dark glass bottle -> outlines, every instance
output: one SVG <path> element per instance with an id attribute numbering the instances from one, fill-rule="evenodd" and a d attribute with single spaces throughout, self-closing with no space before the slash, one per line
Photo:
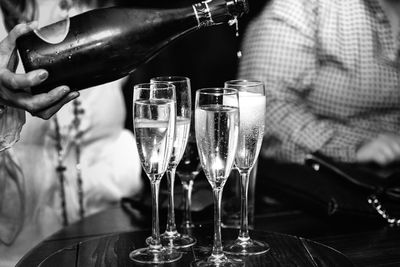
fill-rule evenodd
<path id="1" fill-rule="evenodd" d="M 113 7 L 93 10 L 70 18 L 70 29 L 65 39 L 57 44 L 51 44 L 44 41 L 33 32 L 23 35 L 17 39 L 17 47 L 26 72 L 39 68 L 46 69 L 49 73 L 48 79 L 37 87 L 31 88 L 34 94 L 46 92 L 60 85 L 68 85 L 73 90 L 79 90 L 115 80 L 125 76 L 150 59 L 172 41 L 186 34 L 202 27 L 215 25 L 226 22 L 247 12 L 248 8 L 247 0 L 214 0 L 197 3 L 189 7 L 166 9 L 123 7 Z M 46 27 L 56 27 L 56 23 Z"/>

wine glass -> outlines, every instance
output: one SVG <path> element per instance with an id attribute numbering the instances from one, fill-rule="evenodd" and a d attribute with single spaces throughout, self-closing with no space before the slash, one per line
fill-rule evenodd
<path id="1" fill-rule="evenodd" d="M 221 203 L 223 188 L 232 168 L 234 161 L 237 146 L 239 129 L 239 111 L 238 92 L 236 89 L 224 88 L 207 88 L 196 91 L 195 114 L 195 126 L 196 140 L 202 167 L 205 174 L 213 190 L 214 204 L 214 241 L 211 256 L 205 259 L 193 262 L 191 266 L 216 266 L 220 267 L 227 266 L 242 266 L 241 262 L 236 262 L 227 258 L 223 251 L 221 235 Z"/>
<path id="2" fill-rule="evenodd" d="M 163 245 L 172 246 L 176 248 L 184 248 L 189 247 L 195 244 L 197 240 L 193 237 L 188 235 L 181 235 L 177 230 L 175 220 L 174 193 L 175 176 L 177 167 L 184 153 L 188 141 L 191 116 L 191 94 L 190 79 L 186 77 L 176 76 L 162 76 L 153 78 L 149 81 L 152 83 L 165 82 L 174 85 L 176 90 L 176 128 L 174 138 L 172 155 L 169 161 L 168 167 L 166 172 L 167 176 L 168 188 L 169 195 L 167 224 L 165 232 L 161 236 L 161 241 Z"/>
<path id="3" fill-rule="evenodd" d="M 183 230 L 183 234 L 189 234 L 194 225 L 192 221 L 191 212 L 191 200 L 194 181 L 197 176 L 201 170 L 200 160 L 199 158 L 197 149 L 193 123 L 191 123 L 190 132 L 188 142 L 184 153 L 180 163 L 177 168 L 177 173 L 182 185 L 183 191 L 183 199 L 184 209 L 183 218 L 181 226 Z"/>
<path id="4" fill-rule="evenodd" d="M 239 139 L 235 159 L 235 166 L 240 175 L 241 187 L 241 224 L 238 238 L 231 244 L 224 247 L 224 252 L 235 255 L 255 255 L 264 253 L 269 250 L 269 245 L 262 241 L 251 239 L 249 235 L 248 222 L 248 190 L 250 173 L 258 157 L 260 151 L 264 133 L 266 110 L 266 102 L 264 84 L 258 81 L 236 80 L 226 81 L 224 86 L 227 88 L 233 88 L 239 90 L 239 104 L 240 116 Z"/>
<path id="5" fill-rule="evenodd" d="M 159 206 L 159 188 L 161 179 L 167 169 L 168 163 L 171 157 L 172 153 L 176 120 L 176 108 L 175 104 L 176 98 L 174 85 L 166 83 L 146 83 L 134 85 L 133 110 L 133 123 L 136 142 L 143 170 L 145 171 L 150 180 L 152 197 L 152 238 L 149 240 L 148 247 L 137 249 L 131 252 L 129 256 L 135 262 L 151 264 L 155 264 L 172 262 L 179 260 L 183 255 L 172 248 L 166 248 L 162 246 L 160 238 L 158 206 Z"/>

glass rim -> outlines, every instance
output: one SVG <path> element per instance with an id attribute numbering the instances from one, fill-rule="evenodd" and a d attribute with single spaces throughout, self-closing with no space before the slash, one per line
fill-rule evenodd
<path id="1" fill-rule="evenodd" d="M 202 88 L 197 90 L 196 93 L 197 94 L 210 95 L 233 95 L 238 94 L 239 91 L 237 89 L 233 88 L 215 87 L 211 87 L 207 88 Z"/>
<path id="2" fill-rule="evenodd" d="M 167 82 L 163 82 L 161 81 L 156 83 L 158 84 L 156 85 L 166 85 L 162 88 L 155 88 L 151 86 L 154 86 L 154 83 L 141 83 L 134 85 L 134 90 L 138 89 L 143 90 L 162 90 L 171 89 L 175 89 L 175 86 L 172 84 Z"/>
<path id="3" fill-rule="evenodd" d="M 224 82 L 224 85 L 233 86 L 253 86 L 264 85 L 264 83 L 263 82 L 259 80 L 255 80 L 239 79 L 235 79 L 233 80 L 229 80 Z"/>
<path id="4" fill-rule="evenodd" d="M 150 79 L 150 83 L 154 82 L 159 83 L 159 82 L 174 83 L 183 83 L 190 82 L 190 80 L 189 78 L 185 76 L 173 75 L 169 76 L 168 75 L 164 76 L 159 76 L 153 77 Z"/>

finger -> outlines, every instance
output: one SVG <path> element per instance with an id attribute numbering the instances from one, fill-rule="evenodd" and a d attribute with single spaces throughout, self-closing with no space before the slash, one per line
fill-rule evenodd
<path id="1" fill-rule="evenodd" d="M 361 163 L 365 163 L 372 162 L 376 163 L 380 165 L 386 165 L 389 160 L 391 152 L 390 153 L 390 149 L 388 153 L 388 149 L 383 147 L 387 146 L 384 141 L 381 138 L 380 140 L 376 140 L 372 142 L 368 143 L 360 148 L 357 152 L 356 156 L 356 160 Z"/>
<path id="2" fill-rule="evenodd" d="M 390 161 L 385 154 L 381 153 L 377 153 L 373 155 L 373 162 L 374 162 L 383 167 L 389 164 L 390 162 Z"/>
<path id="3" fill-rule="evenodd" d="M 381 140 L 382 144 L 388 148 L 385 148 L 390 150 L 392 155 L 393 161 L 399 159 L 400 157 L 400 137 L 399 135 L 391 134 L 384 134 L 386 135 L 382 135 L 378 138 Z M 384 152 L 387 153 L 389 152 Z"/>
<path id="4" fill-rule="evenodd" d="M 391 144 L 391 148 L 396 157 L 396 158 L 400 157 L 400 144 L 398 140 L 396 140 Z"/>
<path id="5" fill-rule="evenodd" d="M 382 154 L 386 159 L 386 161 L 392 161 L 396 158 L 396 154 L 394 150 L 393 149 L 393 144 L 392 142 L 388 142 L 380 145 L 379 149 Z"/>
<path id="6" fill-rule="evenodd" d="M 16 105 L 26 110 L 32 114 L 35 114 L 50 107 L 58 102 L 68 94 L 70 93 L 70 89 L 66 86 L 61 86 L 52 90 L 47 93 L 44 93 L 36 95 L 32 95 L 28 93 L 22 93 L 16 94 Z"/>
<path id="7" fill-rule="evenodd" d="M 19 59 L 18 61 L 17 51 L 18 50 L 14 49 L 11 54 L 9 60 L 7 64 L 7 69 L 13 71 L 14 73 L 18 65 Z"/>
<path id="8" fill-rule="evenodd" d="M 30 91 L 30 89 L 28 88 L 38 85 L 42 82 L 47 79 L 48 75 L 48 71 L 40 69 L 32 71 L 25 74 L 16 74 L 11 71 L 7 69 L 3 69 L 0 73 L 0 80 L 2 85 L 8 89 Z"/>
<path id="9" fill-rule="evenodd" d="M 366 143 L 359 148 L 356 153 L 356 160 L 361 163 L 365 163 L 375 161 L 374 156 L 377 153 L 378 149 L 379 146 L 376 145 L 377 141 L 374 141 Z"/>
<path id="10" fill-rule="evenodd" d="M 361 148 L 363 149 L 359 149 L 356 153 L 356 161 L 360 163 L 364 163 L 368 162 L 372 160 L 372 157 L 368 154 L 370 154 L 367 150 L 366 148 Z"/>
<path id="11" fill-rule="evenodd" d="M 2 46 L 3 44 L 5 49 L 6 48 L 10 49 L 10 51 L 15 48 L 16 39 L 20 36 L 25 34 L 37 28 L 37 22 L 32 22 L 28 24 L 24 23 L 22 23 L 17 25 L 10 31 L 8 35 L 5 39 L 5 42 L 2 42 Z"/>
<path id="12" fill-rule="evenodd" d="M 79 93 L 77 92 L 72 92 L 70 93 L 64 97 L 58 102 L 52 106 L 48 108 L 41 111 L 37 112 L 31 115 L 36 116 L 42 118 L 47 120 L 47 119 L 51 118 L 54 114 L 60 110 L 62 106 L 71 101 L 79 96 Z"/>
<path id="13" fill-rule="evenodd" d="M 37 23 L 32 23 L 28 24 L 19 24 L 14 27 L 9 33 L 6 38 L 1 41 L 0 44 L 0 65 L 4 67 L 9 65 L 9 62 L 12 52 L 15 51 L 16 41 L 17 38 L 22 35 L 33 30 L 33 29 L 37 28 Z"/>

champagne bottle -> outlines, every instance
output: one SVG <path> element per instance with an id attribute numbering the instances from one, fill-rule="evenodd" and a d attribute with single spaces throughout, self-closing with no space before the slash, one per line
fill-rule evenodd
<path id="1" fill-rule="evenodd" d="M 60 85 L 67 85 L 73 90 L 80 90 L 122 78 L 153 57 L 173 40 L 200 28 L 224 23 L 239 17 L 248 12 L 247 0 L 209 0 L 186 7 L 167 9 L 124 7 L 113 7 L 96 9 L 70 18 L 70 26 L 68 34 L 62 42 L 55 44 L 51 44 L 43 40 L 32 31 L 18 38 L 16 44 L 26 72 L 39 68 L 46 69 L 49 73 L 49 77 L 38 86 L 32 88 L 32 93 L 36 94 L 46 92 Z M 57 27 L 58 22 L 45 27 Z"/>

